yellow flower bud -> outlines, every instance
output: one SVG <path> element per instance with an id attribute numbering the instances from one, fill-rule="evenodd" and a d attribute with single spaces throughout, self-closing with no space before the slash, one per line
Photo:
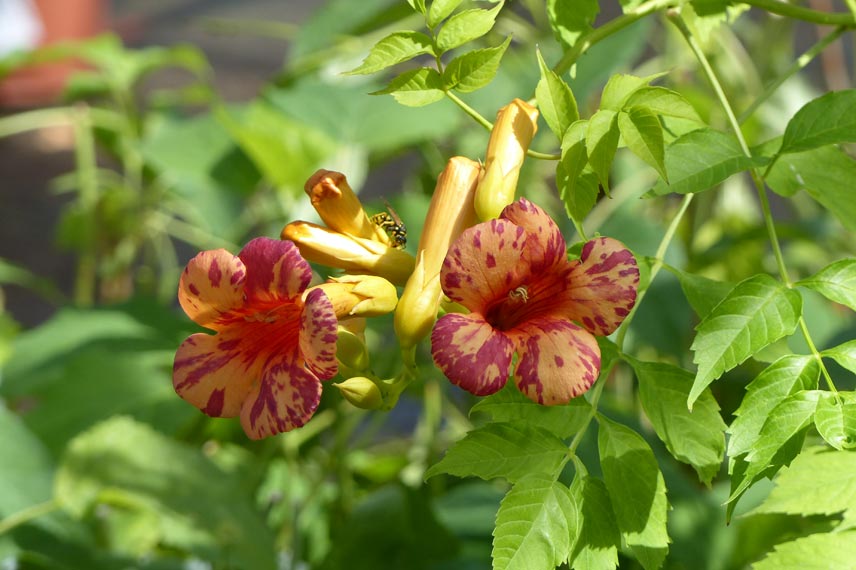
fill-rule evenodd
<path id="1" fill-rule="evenodd" d="M 328 282 L 316 286 L 324 291 L 333 304 L 334 310 L 338 319 L 343 319 L 351 317 L 374 317 L 389 313 L 394 310 L 398 300 L 397 292 L 395 286 L 384 278 L 371 275 L 344 275 L 337 278 L 331 278 Z"/>
<path id="2" fill-rule="evenodd" d="M 342 366 L 354 371 L 366 371 L 369 367 L 369 355 L 363 338 L 357 334 L 340 325 L 338 329 L 336 358 Z M 340 372 L 344 373 L 340 366 Z"/>
<path id="3" fill-rule="evenodd" d="M 480 171 L 479 163 L 462 157 L 452 157 L 439 177 L 432 197 L 418 249 L 416 267 L 406 285 L 396 310 L 394 321 L 395 330 L 402 348 L 413 347 L 430 332 L 436 318 L 442 294 L 439 274 L 446 255 L 451 244 L 463 230 L 477 222 L 473 202 Z"/>
<path id="4" fill-rule="evenodd" d="M 485 159 L 484 172 L 475 195 L 475 209 L 479 218 L 483 221 L 498 217 L 504 207 L 513 202 L 520 170 L 527 150 L 537 130 L 538 109 L 519 99 L 515 99 L 499 110 L 489 141 Z"/>
<path id="5" fill-rule="evenodd" d="M 297 221 L 285 226 L 281 234 L 281 238 L 295 243 L 303 257 L 309 261 L 355 273 L 362 273 L 380 276 L 397 285 L 404 284 L 413 271 L 415 260 L 413 256 L 400 249 L 396 249 L 372 240 L 346 235 L 309 222 Z"/>
<path id="6" fill-rule="evenodd" d="M 350 403 L 356 407 L 363 409 L 371 410 L 380 408 L 383 404 L 383 398 L 380 390 L 376 384 L 368 378 L 358 376 L 350 378 L 339 383 L 334 384 L 339 390 L 344 398 Z"/>
<path id="7" fill-rule="evenodd" d="M 371 221 L 364 209 L 359 199 L 347 182 L 345 175 L 339 172 L 320 169 L 308 179 L 305 185 L 305 191 L 309 196 L 312 204 L 327 227 L 335 231 L 356 237 L 378 241 L 386 245 L 393 245 L 387 233 Z"/>

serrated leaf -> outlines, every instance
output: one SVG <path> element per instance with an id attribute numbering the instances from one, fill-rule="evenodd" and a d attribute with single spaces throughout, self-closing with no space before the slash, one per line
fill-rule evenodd
<path id="1" fill-rule="evenodd" d="M 662 125 L 656 115 L 643 107 L 635 107 L 618 113 L 618 125 L 620 133 L 628 147 L 635 155 L 654 168 L 663 179 L 668 183 L 668 178 L 664 162 L 664 145 Z"/>
<path id="2" fill-rule="evenodd" d="M 784 196 L 790 196 L 803 189 L 815 200 L 834 215 L 845 228 L 856 232 L 856 205 L 851 188 L 851 181 L 856 179 L 856 160 L 834 146 L 826 146 L 808 151 L 780 156 L 766 177 L 766 182 L 777 193 Z"/>
<path id="3" fill-rule="evenodd" d="M 827 145 L 848 142 L 856 142 L 856 90 L 830 92 L 804 105 L 789 122 L 785 130 L 779 154 L 799 152 Z"/>
<path id="4" fill-rule="evenodd" d="M 789 455 L 776 461 L 776 457 L 788 442 L 804 433 L 807 427 L 811 425 L 821 392 L 817 390 L 806 390 L 790 395 L 772 409 L 760 431 L 759 436 L 744 459 L 748 464 L 739 482 L 729 498 L 729 502 L 734 501 L 755 481 L 764 475 L 769 476 L 793 458 Z"/>
<path id="5" fill-rule="evenodd" d="M 386 88 L 372 93 L 373 95 L 390 94 L 402 105 L 416 107 L 427 105 L 442 99 L 445 95 L 443 88 L 443 81 L 439 73 L 431 68 L 423 67 L 405 72 L 392 80 Z"/>
<path id="6" fill-rule="evenodd" d="M 816 389 L 820 372 L 819 364 L 814 357 L 805 355 L 789 355 L 780 358 L 763 370 L 746 388 L 747 392 L 735 413 L 736 418 L 727 431 L 730 435 L 728 445 L 728 455 L 733 458 L 749 452 L 759 437 L 761 430 L 771 411 L 787 397 L 798 392 Z"/>
<path id="7" fill-rule="evenodd" d="M 587 121 L 575 121 L 568 127 L 562 141 L 562 159 L 557 163 L 556 178 L 557 189 L 570 218 L 580 223 L 595 205 L 599 191 L 597 180 L 597 176 L 590 172 L 587 174 L 583 172 L 587 162 L 585 135 L 587 128 Z"/>
<path id="8" fill-rule="evenodd" d="M 722 182 L 734 174 L 768 163 L 768 159 L 761 157 L 750 158 L 743 153 L 736 139 L 719 131 L 703 128 L 686 133 L 671 143 L 665 150 L 665 165 L 669 178 L 669 184 L 660 183 L 653 189 L 653 193 L 660 195 L 672 192 L 682 194 L 704 191 Z"/>
<path id="9" fill-rule="evenodd" d="M 611 76 L 603 90 L 599 107 L 601 109 L 613 110 L 617 112 L 623 109 L 628 99 L 641 88 L 646 87 L 648 83 L 664 74 L 663 72 L 645 77 L 639 77 L 627 74 L 618 74 Z"/>
<path id="10" fill-rule="evenodd" d="M 437 36 L 437 44 L 439 52 L 442 53 L 476 39 L 488 33 L 494 25 L 496 17 L 504 3 L 500 2 L 493 8 L 488 10 L 480 9 L 472 9 L 463 11 L 452 16 L 442 27 Z"/>
<path id="11" fill-rule="evenodd" d="M 853 340 L 822 351 L 821 355 L 825 357 L 831 358 L 843 367 L 856 374 L 856 340 Z"/>
<path id="12" fill-rule="evenodd" d="M 586 147 L 588 154 L 588 161 L 608 195 L 609 187 L 608 183 L 609 173 L 619 140 L 619 134 L 617 118 L 617 113 L 613 111 L 600 109 L 589 120 L 586 135 Z"/>
<path id="13" fill-rule="evenodd" d="M 399 31 L 391 34 L 378 41 L 371 49 L 361 64 L 356 68 L 345 73 L 353 75 L 371 74 L 402 62 L 407 61 L 419 55 L 432 53 L 433 49 L 431 38 L 423 33 L 412 31 Z"/>
<path id="14" fill-rule="evenodd" d="M 856 510 L 856 452 L 831 450 L 825 447 L 815 446 L 804 449 L 789 466 L 783 469 L 775 481 L 775 486 L 765 501 L 751 513 L 777 513 L 806 516 L 817 515 L 831 515 L 843 512 Z"/>
<path id="15" fill-rule="evenodd" d="M 856 448 L 856 393 L 839 391 L 837 395 L 827 392 L 822 393 L 819 400 L 815 416 L 815 425 L 819 433 L 830 445 L 839 450 Z"/>
<path id="16" fill-rule="evenodd" d="M 455 58 L 449 63 L 443 73 L 443 84 L 446 89 L 453 89 L 462 93 L 472 92 L 488 84 L 495 76 L 503 55 L 511 41 L 510 36 L 500 46 L 471 51 Z"/>
<path id="17" fill-rule="evenodd" d="M 698 399 L 692 412 L 687 409 L 686 403 L 693 380 L 693 373 L 669 364 L 645 362 L 632 359 L 628 361 L 635 371 L 638 381 L 640 402 L 657 435 L 664 443 L 671 454 L 678 460 L 693 466 L 702 482 L 709 485 L 721 466 L 725 450 L 725 424 L 719 412 L 719 406 L 709 389 L 704 390 Z"/>
<path id="18" fill-rule="evenodd" d="M 618 527 L 626 543 L 630 546 L 639 546 L 661 551 L 664 559 L 669 542 L 666 524 L 668 506 L 665 483 L 653 453 L 644 439 L 630 428 L 598 415 L 598 447 L 602 471 Z"/>
<path id="19" fill-rule="evenodd" d="M 839 570 L 851 569 L 856 558 L 856 531 L 838 532 L 812 534 L 792 541 L 777 544 L 772 552 L 763 559 L 752 566 L 753 570 L 804 570 L 808 569 Z"/>
<path id="20" fill-rule="evenodd" d="M 577 104 L 571 89 L 561 78 L 546 65 L 539 50 L 536 50 L 541 76 L 536 88 L 535 94 L 539 109 L 548 126 L 561 141 L 567 129 L 570 125 L 579 119 Z"/>
<path id="21" fill-rule="evenodd" d="M 581 477 L 577 476 L 571 488 L 571 492 L 577 505 L 581 505 L 582 523 L 577 541 L 570 559 L 570 567 L 577 570 L 612 570 L 618 565 L 617 549 L 621 542 L 621 536 L 615 518 L 608 491 L 603 481 L 589 476 Z"/>
<path id="22" fill-rule="evenodd" d="M 698 370 L 688 401 L 690 408 L 705 387 L 724 373 L 741 363 L 758 351 L 779 339 L 789 335 L 795 330 L 802 310 L 802 298 L 797 290 L 789 289 L 768 275 L 760 274 L 740 282 L 698 325 L 696 337 L 691 347 Z"/>
<path id="23" fill-rule="evenodd" d="M 796 285 L 809 288 L 818 292 L 831 301 L 842 304 L 856 311 L 856 259 L 851 258 L 837 261 L 824 268 L 811 277 L 798 281 Z"/>
<path id="24" fill-rule="evenodd" d="M 463 0 L 433 0 L 427 11 L 426 21 L 429 28 L 433 28 L 435 27 L 446 18 L 461 4 Z"/>
<path id="25" fill-rule="evenodd" d="M 506 387 L 494 394 L 482 399 L 471 408 L 470 413 L 480 412 L 489 414 L 493 422 L 522 422 L 531 427 L 542 428 L 562 439 L 567 438 L 575 434 L 587 423 L 591 407 L 584 398 L 574 398 L 565 406 L 543 406 L 535 403 L 520 392 L 513 383 L 509 383 Z"/>
<path id="26" fill-rule="evenodd" d="M 550 24 L 556 39 L 561 42 L 567 47 L 572 47 L 580 36 L 592 30 L 592 26 L 599 11 L 599 5 L 597 0 L 577 0 L 570 2 L 563 0 L 547 0 L 547 12 Z"/>
<path id="27" fill-rule="evenodd" d="M 556 478 L 567 460 L 568 450 L 564 442 L 556 436 L 544 429 L 530 426 L 522 422 L 513 423 L 491 423 L 471 431 L 462 439 L 455 443 L 438 463 L 429 468 L 425 475 L 426 479 L 442 473 L 463 477 L 475 476 L 486 480 L 498 477 L 502 477 L 512 482 L 518 481 L 528 474 L 537 473 Z"/>
<path id="28" fill-rule="evenodd" d="M 673 117 L 703 123 L 702 119 L 690 102 L 679 93 L 660 86 L 645 86 L 632 93 L 625 103 L 623 108 L 630 109 L 637 107 L 646 108 L 658 116 Z"/>
<path id="29" fill-rule="evenodd" d="M 734 287 L 733 283 L 718 281 L 696 274 L 682 271 L 675 268 L 670 268 L 671 272 L 677 276 L 682 289 L 688 302 L 698 317 L 703 319 L 721 300 L 725 298 Z"/>
<path id="30" fill-rule="evenodd" d="M 502 501 L 496 519 L 492 554 L 494 570 L 526 570 L 540 568 L 554 568 L 566 560 L 580 525 L 580 515 L 579 508 L 568 488 L 550 478 L 532 474 L 517 482 Z"/>

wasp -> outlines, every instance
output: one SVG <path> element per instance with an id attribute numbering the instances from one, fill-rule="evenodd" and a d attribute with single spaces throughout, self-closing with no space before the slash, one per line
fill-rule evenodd
<path id="1" fill-rule="evenodd" d="M 376 214 L 370 217 L 370 221 L 377 226 L 383 229 L 389 236 L 393 243 L 393 247 L 400 249 L 404 249 L 406 245 L 406 227 L 404 223 L 389 203 L 384 200 L 387 211 Z"/>

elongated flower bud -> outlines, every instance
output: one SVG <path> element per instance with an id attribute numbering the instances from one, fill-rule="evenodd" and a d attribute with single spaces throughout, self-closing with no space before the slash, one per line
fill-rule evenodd
<path id="1" fill-rule="evenodd" d="M 346 275 L 336 278 L 331 278 L 328 282 L 315 286 L 323 290 L 332 303 L 335 313 L 339 320 L 351 317 L 374 317 L 389 313 L 394 310 L 398 300 L 397 292 L 395 286 L 384 278 L 371 275 Z"/>
<path id="2" fill-rule="evenodd" d="M 371 410 L 380 408 L 383 403 L 383 398 L 380 390 L 376 384 L 370 379 L 365 377 L 358 376 L 350 378 L 339 383 L 334 384 L 340 391 L 343 397 L 350 403 L 356 407 L 363 409 Z"/>
<path id="3" fill-rule="evenodd" d="M 372 223 L 359 199 L 347 182 L 345 175 L 339 172 L 320 169 L 308 179 L 305 185 L 305 191 L 309 196 L 312 204 L 327 227 L 335 231 L 356 237 L 378 241 L 387 245 L 393 245 L 388 235 L 383 229 Z"/>
<path id="4" fill-rule="evenodd" d="M 404 284 L 412 272 L 415 264 L 415 258 L 403 250 L 392 248 L 376 241 L 346 235 L 309 222 L 297 221 L 285 226 L 281 234 L 282 239 L 292 241 L 297 245 L 302 257 L 309 261 L 332 267 L 339 268 L 355 273 L 362 273 L 380 276 L 398 285 Z"/>
<path id="5" fill-rule="evenodd" d="M 416 267 L 406 285 L 396 310 L 394 321 L 395 330 L 402 348 L 408 348 L 416 344 L 429 333 L 435 320 L 442 295 L 439 273 L 450 245 L 463 230 L 477 222 L 473 201 L 480 170 L 478 163 L 463 157 L 452 157 L 439 177 L 432 197 L 418 249 Z"/>
<path id="6" fill-rule="evenodd" d="M 537 120 L 539 113 L 536 108 L 519 99 L 515 99 L 499 111 L 489 140 L 484 167 L 484 173 L 475 195 L 475 210 L 482 221 L 497 218 L 505 206 L 514 201 L 519 173 L 527 150 L 537 130 Z"/>

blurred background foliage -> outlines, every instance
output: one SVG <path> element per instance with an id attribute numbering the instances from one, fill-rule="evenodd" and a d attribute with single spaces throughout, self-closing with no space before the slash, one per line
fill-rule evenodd
<path id="1" fill-rule="evenodd" d="M 500 483 L 435 477 L 423 483 L 424 472 L 452 442 L 486 418 L 468 412 L 475 400 L 447 383 L 422 352 L 421 377 L 389 414 L 357 411 L 326 389 L 318 414 L 301 430 L 259 442 L 248 441 L 236 420 L 209 419 L 177 397 L 170 382 L 175 347 L 195 328 L 175 307 L 179 271 L 197 250 L 224 247 L 234 252 L 254 235 L 275 236 L 290 219 L 315 220 L 302 184 L 319 167 L 343 171 L 373 211 L 382 211 L 385 197 L 418 237 L 435 177 L 452 154 L 480 157 L 489 134 L 447 100 L 417 110 L 369 93 L 384 87 L 377 79 L 341 75 L 359 64 L 370 46 L 389 31 L 420 25 L 405 2 L 331 0 L 320 5 L 298 28 L 259 21 L 217 21 L 207 26 L 287 39 L 289 56 L 257 95 L 246 102 L 226 102 L 212 86 L 213 71 L 202 51 L 190 45 L 129 49 L 113 34 L 0 60 L 0 77 L 29 62 L 74 55 L 89 65 L 66 85 L 63 104 L 0 116 L 0 138 L 63 125 L 74 136 L 73 166 L 51 183 L 63 206 L 58 225 L 40 229 L 54 237 L 57 256 L 73 255 L 74 275 L 54 283 L 27 262 L 26 246 L 0 265 L 0 286 L 51 307 L 49 318 L 33 320 L 23 305 L 5 306 L 0 322 L 0 567 L 65 569 L 292 568 L 488 569 L 494 517 L 506 488 Z M 666 568 L 740 568 L 756 560 L 782 539 L 814 532 L 824 521 L 778 515 L 739 516 L 726 528 L 722 505 L 729 493 L 724 471 L 707 490 L 687 467 L 676 463 L 655 437 L 648 437 L 669 487 L 671 548 Z M 748 180 L 737 176 L 695 200 L 666 261 L 689 272 L 733 283 L 774 265 Z M 641 76 L 668 70 L 661 83 L 685 95 L 712 126 L 725 130 L 725 120 L 678 34 L 658 17 L 642 19 L 587 51 L 569 82 L 586 117 L 609 76 L 620 71 Z M 709 53 L 737 109 L 747 108 L 769 80 L 782 72 L 817 29 L 752 13 L 704 30 Z M 539 77 L 534 45 L 552 62 L 561 57 L 540 1 L 521 0 L 504 9 L 484 45 L 496 45 L 509 34 L 514 38 L 491 85 L 464 98 L 487 118 L 514 97 L 530 98 Z M 639 200 L 655 183 L 654 172 L 626 151 L 619 151 L 613 171 L 613 198 L 600 200 L 586 221 L 586 229 L 619 238 L 639 256 L 653 256 L 678 203 L 673 197 Z M 803 195 L 773 203 L 791 269 L 803 276 L 854 252 L 852 215 L 834 216 Z M 653 284 L 628 336 L 628 352 L 691 367 L 689 348 L 697 320 L 675 277 L 664 275 Z M 777 134 L 800 105 L 827 89 L 831 74 L 814 65 L 794 77 L 746 123 L 747 138 L 756 145 Z M 853 315 L 805 292 L 807 322 L 820 349 L 855 337 Z M 617 368 L 605 392 L 601 408 L 647 435 L 629 370 Z M 519 191 L 566 220 L 552 180 L 554 163 L 528 160 Z M 750 360 L 713 387 L 727 422 L 761 365 Z M 392 374 L 396 357 L 390 320 L 380 319 L 367 338 L 377 374 Z M 765 482 L 752 488 L 738 509 L 745 513 L 770 491 Z M 578 448 L 582 458 L 597 452 L 594 437 Z M 852 374 L 837 374 L 838 387 L 853 389 Z M 532 147 L 550 153 L 550 138 L 538 137 Z M 618 12 L 604 1 L 602 21 Z M 562 228 L 571 243 L 574 229 L 568 221 Z M 26 207 L 13 215 L 27 220 Z M 16 235 L 4 236 L 17 249 Z"/>

